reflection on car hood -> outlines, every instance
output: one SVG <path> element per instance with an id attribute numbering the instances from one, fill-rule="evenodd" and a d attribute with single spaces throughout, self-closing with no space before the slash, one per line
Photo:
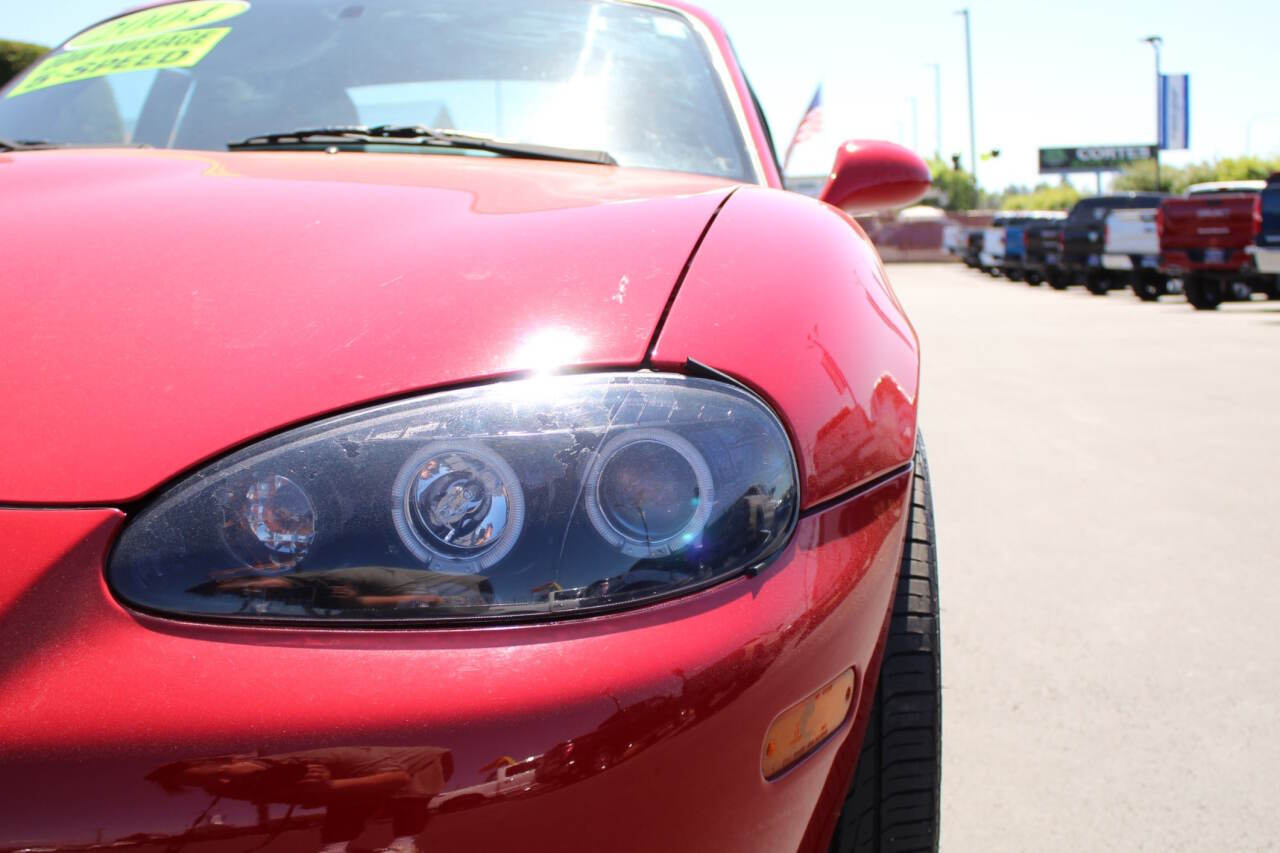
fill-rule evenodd
<path id="1" fill-rule="evenodd" d="M 6 404 L 0 434 L 9 449 L 0 456 L 0 503 L 92 503 L 132 500 L 181 471 L 256 436 L 336 410 L 406 392 L 557 365 L 622 366 L 640 363 L 667 299 L 702 230 L 733 185 L 712 179 L 653 171 L 465 156 L 299 152 L 214 154 L 200 152 L 71 150 L 0 154 L 0 232 L 5 235 L 4 311 L 0 311 L 0 396 Z"/>

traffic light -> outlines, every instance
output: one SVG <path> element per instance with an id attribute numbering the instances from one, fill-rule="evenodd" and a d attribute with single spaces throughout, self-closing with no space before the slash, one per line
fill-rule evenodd
<path id="1" fill-rule="evenodd" d="M 951 155 L 951 159 L 953 166 L 953 170 L 960 171 L 961 167 L 961 156 L 958 154 Z"/>

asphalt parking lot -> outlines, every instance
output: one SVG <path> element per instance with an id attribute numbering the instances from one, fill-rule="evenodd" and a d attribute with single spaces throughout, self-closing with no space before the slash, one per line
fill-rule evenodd
<path id="1" fill-rule="evenodd" d="M 1124 291 L 1097 298 L 1076 287 L 1065 293 L 991 278 L 957 265 L 892 265 L 889 274 L 921 337 L 923 356 L 922 423 L 928 443 L 938 524 L 943 622 L 944 744 L 942 850 L 947 851 L 1048 850 L 1262 850 L 1280 846 L 1280 455 L 1280 301 L 1226 305 L 1216 313 L 1193 312 L 1180 296 L 1145 305 Z"/>

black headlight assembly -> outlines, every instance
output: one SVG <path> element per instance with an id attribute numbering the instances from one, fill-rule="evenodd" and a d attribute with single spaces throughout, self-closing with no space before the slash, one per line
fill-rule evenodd
<path id="1" fill-rule="evenodd" d="M 263 440 L 198 471 L 159 495 L 127 525 L 108 561 L 107 578 L 112 591 L 130 607 L 171 617 L 213 621 L 334 625 L 426 625 L 518 621 L 592 614 L 687 594 L 762 565 L 786 543 L 795 525 L 798 502 L 797 464 L 779 419 L 755 396 L 725 381 L 658 373 L 610 373 L 531 378 L 431 394 L 325 419 Z"/>

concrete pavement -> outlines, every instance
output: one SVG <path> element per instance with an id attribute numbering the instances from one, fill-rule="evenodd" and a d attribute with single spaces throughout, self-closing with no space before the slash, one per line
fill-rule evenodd
<path id="1" fill-rule="evenodd" d="M 1195 312 L 1179 297 L 1145 305 L 1125 291 L 1100 297 L 996 280 L 958 265 L 894 265 L 889 274 L 920 335 L 924 360 L 921 406 L 933 477 L 940 553 L 944 694 L 943 851 L 1260 850 L 1280 846 L 1280 378 L 1280 301 L 1229 305 L 1214 313 Z"/>

